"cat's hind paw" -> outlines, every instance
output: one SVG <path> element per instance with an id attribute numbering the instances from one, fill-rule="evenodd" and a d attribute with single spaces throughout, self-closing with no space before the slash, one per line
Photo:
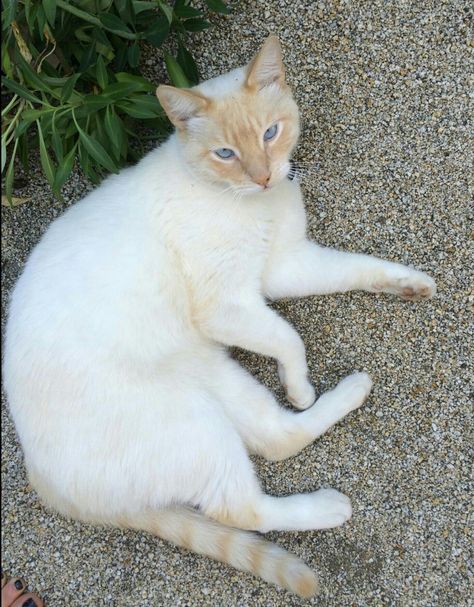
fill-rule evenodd
<path id="1" fill-rule="evenodd" d="M 345 414 L 360 407 L 367 398 L 372 388 L 373 383 L 369 375 L 365 372 L 356 372 L 340 380 L 334 391 L 335 395 L 337 395 L 339 401 L 343 403 L 347 409 Z"/>
<path id="2" fill-rule="evenodd" d="M 348 497 L 336 490 L 331 488 L 323 488 L 310 495 L 312 502 L 312 507 L 314 510 L 314 520 L 315 524 L 314 528 L 319 529 L 326 529 L 340 526 L 350 519 L 352 515 L 352 508 L 350 499 Z"/>

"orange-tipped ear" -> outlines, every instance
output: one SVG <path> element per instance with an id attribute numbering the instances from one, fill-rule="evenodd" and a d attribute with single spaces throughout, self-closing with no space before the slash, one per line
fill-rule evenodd
<path id="1" fill-rule="evenodd" d="M 171 121 L 177 128 L 181 129 L 185 127 L 187 120 L 204 112 L 207 108 L 210 102 L 206 97 L 197 92 L 192 91 L 188 89 L 181 89 L 166 85 L 159 85 L 156 91 L 157 98 Z"/>
<path id="2" fill-rule="evenodd" d="M 285 81 L 285 71 L 282 59 L 281 45 L 276 35 L 270 35 L 266 40 L 263 46 L 251 62 L 248 68 L 246 84 L 247 86 L 258 90 L 273 83 L 277 83 L 283 85 Z"/>

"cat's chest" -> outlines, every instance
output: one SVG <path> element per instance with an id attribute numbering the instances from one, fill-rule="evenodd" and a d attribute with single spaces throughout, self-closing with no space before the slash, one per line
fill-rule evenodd
<path id="1" fill-rule="evenodd" d="M 232 237 L 234 245 L 241 254 L 245 253 L 254 256 L 261 257 L 265 257 L 268 253 L 274 230 L 274 221 L 272 217 L 264 213 L 260 213 L 253 216 L 247 217 L 241 224 L 238 229 Z"/>
<path id="2" fill-rule="evenodd" d="M 240 273 L 244 268 L 246 274 L 255 278 L 261 275 L 270 250 L 275 224 L 271 211 L 263 205 L 247 208 L 212 208 L 205 212 L 200 211 L 189 215 L 173 235 L 181 241 L 179 247 L 187 269 L 191 275 L 202 271 L 206 274 L 213 273 L 231 275 L 236 272 Z"/>
<path id="3" fill-rule="evenodd" d="M 254 208 L 252 209 L 244 209 L 241 213 L 229 214 L 220 225 L 220 233 L 218 239 L 213 243 L 209 243 L 211 249 L 215 247 L 228 255 L 229 260 L 239 265 L 245 265 L 250 272 L 260 273 L 268 256 L 274 231 L 274 220 L 266 208 Z"/>

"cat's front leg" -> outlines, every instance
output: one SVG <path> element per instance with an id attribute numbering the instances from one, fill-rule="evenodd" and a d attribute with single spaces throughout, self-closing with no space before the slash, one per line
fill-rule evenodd
<path id="1" fill-rule="evenodd" d="M 403 265 L 363 254 L 344 252 L 329 248 L 322 247 L 310 241 L 302 240 L 295 243 L 288 243 L 286 249 L 280 246 L 270 258 L 263 279 L 264 292 L 272 299 L 344 292 L 352 290 L 365 290 L 371 292 L 384 292 L 393 294 L 405 299 L 413 301 L 432 297 L 436 291 L 435 281 L 425 273 Z"/>
<path id="2" fill-rule="evenodd" d="M 280 376 L 284 381 L 288 399 L 297 409 L 305 409 L 311 406 L 315 400 L 315 391 L 307 379 L 308 371 L 304 345 L 300 337 L 293 327 L 275 312 L 266 306 L 263 300 L 253 298 L 242 298 L 237 302 L 218 301 L 211 309 L 207 306 L 205 312 L 205 317 L 201 316 L 200 325 L 201 330 L 209 337 L 228 346 L 235 346 L 275 358 L 278 362 Z"/>
<path id="3" fill-rule="evenodd" d="M 290 377 L 289 381 L 286 368 L 282 362 L 278 361 L 278 373 L 280 381 L 286 392 L 288 401 L 297 408 L 303 410 L 311 406 L 315 401 L 315 393 L 314 389 L 307 379 L 307 370 L 304 375 L 296 374 Z"/>
<path id="4" fill-rule="evenodd" d="M 430 276 L 425 273 L 404 265 L 380 260 L 384 264 L 381 268 L 377 270 L 367 278 L 368 282 L 366 290 L 373 292 L 382 292 L 392 294 L 398 296 L 407 301 L 416 301 L 432 298 L 436 291 L 436 283 Z"/>

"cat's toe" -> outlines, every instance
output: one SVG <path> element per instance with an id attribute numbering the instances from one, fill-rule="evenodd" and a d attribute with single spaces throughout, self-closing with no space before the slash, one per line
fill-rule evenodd
<path id="1" fill-rule="evenodd" d="M 415 301 L 432 298 L 436 292 L 436 282 L 426 274 L 420 273 L 417 277 L 409 279 L 402 279 L 399 286 L 400 290 L 400 297 L 405 300 L 410 301 Z"/>
<path id="2" fill-rule="evenodd" d="M 379 285 L 379 290 L 391 293 L 398 296 L 407 301 L 417 301 L 432 298 L 436 292 L 436 282 L 429 276 L 422 272 L 413 270 L 405 275 L 392 280 L 386 284 Z"/>

